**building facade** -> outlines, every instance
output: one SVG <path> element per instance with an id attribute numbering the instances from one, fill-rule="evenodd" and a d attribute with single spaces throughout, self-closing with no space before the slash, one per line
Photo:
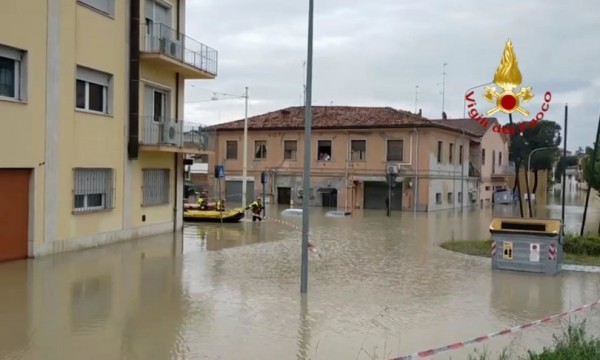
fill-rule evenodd
<path id="1" fill-rule="evenodd" d="M 494 126 L 500 126 L 496 118 L 489 118 L 486 127 L 471 119 L 454 119 L 434 120 L 434 122 L 447 125 L 458 130 L 463 129 L 467 130 L 476 135 L 468 139 L 469 177 L 471 183 L 475 182 L 469 189 L 469 203 L 478 202 L 480 207 L 488 207 L 492 205 L 493 199 L 493 195 L 495 191 L 509 187 L 508 179 L 515 174 L 514 164 L 509 162 L 509 146 L 510 136 L 494 130 Z"/>
<path id="2" fill-rule="evenodd" d="M 0 138 L 0 221 L 5 230 L 0 237 L 0 260 L 23 258 L 89 247 L 139 236 L 174 230 L 182 226 L 183 154 L 210 152 L 214 140 L 205 128 L 183 123 L 183 87 L 185 79 L 213 79 L 217 72 L 217 52 L 187 37 L 179 31 L 185 28 L 185 0 L 145 0 L 125 1 L 107 0 L 49 1 L 21 0 L 0 13 L 0 111 L 6 122 Z M 28 31 L 13 31 L 26 23 Z"/>
<path id="3" fill-rule="evenodd" d="M 472 143 L 481 142 L 484 134 L 434 121 L 403 111 L 387 108 L 328 106 L 315 106 L 313 110 L 313 128 L 311 138 L 311 190 L 303 190 L 304 144 L 304 107 L 292 107 L 253 117 L 248 119 L 247 202 L 262 194 L 261 173 L 266 172 L 265 196 L 267 201 L 281 204 L 298 205 L 308 196 L 312 205 L 343 209 L 359 208 L 384 209 L 391 191 L 391 208 L 399 210 L 431 211 L 476 205 L 481 177 L 469 170 L 473 160 L 470 156 Z M 213 196 L 218 197 L 219 189 L 223 189 L 221 195 L 231 202 L 241 203 L 243 158 L 243 119 L 215 126 L 217 133 L 217 147 L 214 155 L 209 157 L 210 170 L 217 164 L 225 167 L 225 179 L 215 179 L 213 171 L 208 172 L 213 184 Z M 390 189 L 389 173 L 396 174 L 396 179 Z M 477 194 L 471 197 L 462 194 Z"/>

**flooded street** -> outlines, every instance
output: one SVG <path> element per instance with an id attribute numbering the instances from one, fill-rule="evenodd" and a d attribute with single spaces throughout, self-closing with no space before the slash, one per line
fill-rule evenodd
<path id="1" fill-rule="evenodd" d="M 313 208 L 311 214 L 311 238 L 323 253 L 323 260 L 311 254 L 308 297 L 300 297 L 300 232 L 278 222 L 186 225 L 182 234 L 169 234 L 90 250 L 31 260 L 0 264 L 0 359 L 386 359 L 456 342 L 532 321 L 600 299 L 600 274 L 566 271 L 555 277 L 491 271 L 489 259 L 471 257 L 441 249 L 436 245 L 446 240 L 489 239 L 488 227 L 493 214 L 491 209 L 425 213 L 395 212 L 388 219 L 383 211 L 357 211 L 350 217 L 325 217 L 325 209 Z M 462 359 L 476 348 L 488 347 L 491 352 L 511 344 L 517 353 L 528 347 L 537 350 L 552 343 L 552 333 L 560 330 L 560 321 L 509 336 L 499 337 L 475 347 L 439 354 L 432 359 Z M 581 215 L 580 200 L 572 197 L 567 208 L 568 230 L 577 231 Z M 598 309 L 578 313 L 577 318 L 587 317 L 593 333 L 599 332 Z M 301 217 L 281 217 L 280 212 L 287 207 L 267 207 L 267 215 L 301 225 Z M 560 218 L 560 206 L 552 205 L 537 211 L 538 217 Z M 590 208 L 587 229 L 596 231 L 600 211 Z M 495 208 L 495 214 L 510 215 L 513 207 Z"/>

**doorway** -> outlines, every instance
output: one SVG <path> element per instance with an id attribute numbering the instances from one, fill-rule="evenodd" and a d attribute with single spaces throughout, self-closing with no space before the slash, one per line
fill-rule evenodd
<path id="1" fill-rule="evenodd" d="M 277 203 L 279 204 L 286 205 L 290 205 L 291 201 L 291 188 L 289 187 L 278 187 L 277 190 Z"/>
<path id="2" fill-rule="evenodd" d="M 338 193 L 337 189 L 333 188 L 328 188 L 330 189 L 320 189 L 317 191 L 321 192 L 322 196 L 322 206 L 325 207 L 338 209 L 337 208 L 338 203 L 337 198 Z"/>
<path id="3" fill-rule="evenodd" d="M 0 174 L 0 210 L 0 229 L 0 261 L 23 259 L 28 257 L 29 206 L 30 176 L 31 171 L 28 169 L 1 169 Z"/>

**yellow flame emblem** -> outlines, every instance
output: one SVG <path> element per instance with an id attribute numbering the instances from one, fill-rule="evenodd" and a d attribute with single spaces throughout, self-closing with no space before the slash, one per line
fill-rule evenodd
<path id="1" fill-rule="evenodd" d="M 488 102 L 496 103 L 496 106 L 487 112 L 488 117 L 498 111 L 510 114 L 516 111 L 520 113 L 524 116 L 528 116 L 529 112 L 521 107 L 520 104 L 529 102 L 534 96 L 532 92 L 532 87 L 521 88 L 517 93 L 513 90 L 522 84 L 522 76 L 518 66 L 518 62 L 511 41 L 507 39 L 500 64 L 497 69 L 494 76 L 494 81 L 503 91 L 500 93 L 497 92 L 495 87 L 485 87 L 485 92 L 483 96 Z"/>

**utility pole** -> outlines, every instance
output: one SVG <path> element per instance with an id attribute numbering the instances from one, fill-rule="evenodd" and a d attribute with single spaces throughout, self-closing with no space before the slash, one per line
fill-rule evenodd
<path id="1" fill-rule="evenodd" d="M 311 150 L 312 104 L 312 76 L 313 54 L 313 24 L 314 0 L 309 0 L 308 35 L 307 63 L 306 86 L 305 117 L 305 135 L 304 158 L 303 198 L 302 204 L 303 206 L 302 220 L 301 279 L 301 293 L 306 295 L 308 284 L 308 266 L 309 222 L 310 198 Z"/>
<path id="2" fill-rule="evenodd" d="M 246 85 L 245 90 L 245 96 L 244 94 L 245 102 L 245 111 L 244 124 L 243 147 L 243 154 L 242 185 L 242 208 L 245 209 L 247 200 L 247 163 L 248 141 L 248 88 Z"/>

